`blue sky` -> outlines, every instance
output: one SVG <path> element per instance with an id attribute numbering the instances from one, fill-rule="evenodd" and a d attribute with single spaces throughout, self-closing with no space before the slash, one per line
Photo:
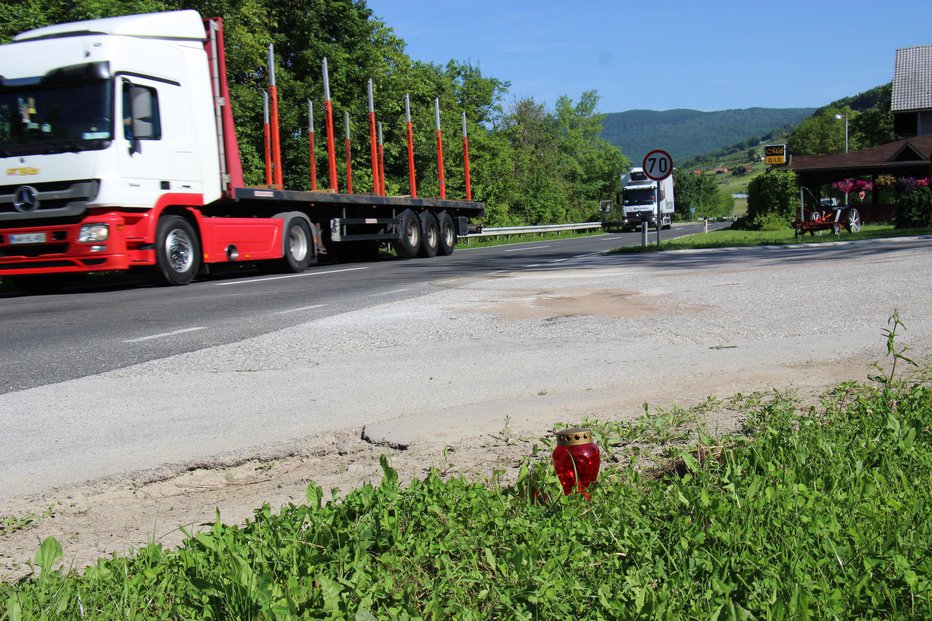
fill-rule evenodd
<path id="1" fill-rule="evenodd" d="M 854 95 L 891 80 L 896 48 L 932 44 L 932 0 L 839 1 L 813 0 L 746 0 L 742 2 L 563 0 L 470 0 L 464 3 L 441 0 L 368 0 L 367 5 L 407 43 L 406 51 L 413 59 L 441 63 L 454 59 L 478 65 L 484 74 L 512 83 L 505 103 L 527 96 L 550 106 L 562 94 L 576 100 L 583 91 L 594 89 L 600 94 L 600 112 L 618 112 L 633 109 L 665 110 L 684 107 L 706 111 L 754 107 L 818 107 L 845 96 Z"/>

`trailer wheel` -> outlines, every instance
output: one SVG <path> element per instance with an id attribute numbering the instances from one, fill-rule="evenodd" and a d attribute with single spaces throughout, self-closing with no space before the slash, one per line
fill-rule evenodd
<path id="1" fill-rule="evenodd" d="M 421 229 L 419 220 L 411 209 L 403 211 L 399 219 L 400 223 L 400 238 L 392 243 L 398 256 L 404 258 L 412 258 L 417 255 L 421 245 Z"/>
<path id="2" fill-rule="evenodd" d="M 439 239 L 438 254 L 442 256 L 448 256 L 454 252 L 456 240 L 456 231 L 452 217 L 447 212 L 441 212 L 438 217 Z"/>
<path id="3" fill-rule="evenodd" d="M 191 224 L 181 216 L 169 215 L 161 218 L 158 223 L 156 239 L 156 273 L 160 283 L 170 285 L 182 285 L 187 284 L 193 280 L 197 274 L 201 263 L 201 254 L 199 240 Z"/>
<path id="4" fill-rule="evenodd" d="M 430 212 L 422 212 L 420 219 L 421 219 L 422 231 L 421 247 L 419 252 L 420 256 L 429 258 L 437 255 L 440 242 L 440 232 L 438 222 L 436 216 Z"/>

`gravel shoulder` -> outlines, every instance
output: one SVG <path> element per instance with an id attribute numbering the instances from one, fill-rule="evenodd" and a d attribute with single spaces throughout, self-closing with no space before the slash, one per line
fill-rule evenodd
<path id="1" fill-rule="evenodd" d="M 171 546 L 218 515 L 226 522 L 242 522 L 259 506 L 302 502 L 308 481 L 345 492 L 380 476 L 378 457 L 384 453 L 405 480 L 422 476 L 431 468 L 488 480 L 499 469 L 507 478 L 557 422 L 576 423 L 585 418 L 630 419 L 652 409 L 774 388 L 793 391 L 805 402 L 841 380 L 865 380 L 873 363 L 884 360 L 886 322 L 896 308 L 907 328 L 900 342 L 910 347 L 913 357 L 927 362 L 932 351 L 932 239 L 915 238 L 802 247 L 670 252 L 654 255 L 602 255 L 515 272 L 435 282 L 416 298 L 331 317 L 260 337 L 63 383 L 0 395 L 0 412 L 8 413 L 0 472 L 0 573 L 7 579 L 23 576 L 41 540 L 50 534 L 61 540 L 67 560 L 80 568 L 114 552 L 123 553 L 155 541 Z M 710 412 L 711 429 L 726 432 L 741 424 L 733 411 Z M 88 404 L 63 414 L 58 403 Z"/>

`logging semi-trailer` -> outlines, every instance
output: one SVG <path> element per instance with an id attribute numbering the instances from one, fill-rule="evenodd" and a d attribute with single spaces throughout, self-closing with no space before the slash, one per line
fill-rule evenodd
<path id="1" fill-rule="evenodd" d="M 471 200 L 467 140 L 463 129 L 466 200 L 447 200 L 444 186 L 439 103 L 436 109 L 440 198 L 416 196 L 409 111 L 407 128 L 411 195 L 386 196 L 381 142 L 378 138 L 370 84 L 369 97 L 373 183 L 370 193 L 352 193 L 350 168 L 345 169 L 344 190 L 339 192 L 326 60 L 323 64 L 328 184 L 317 189 L 312 102 L 308 102 L 311 190 L 290 190 L 283 187 L 273 53 L 269 52 L 270 85 L 266 97 L 266 184 L 245 186 L 227 85 L 222 20 L 186 10 L 118 17 L 49 26 L 24 32 L 0 50 L 0 278 L 34 290 L 80 273 L 145 269 L 163 284 L 183 285 L 217 265 L 244 262 L 268 269 L 300 273 L 321 256 L 367 257 L 389 243 L 401 258 L 452 254 L 458 237 L 468 234 L 471 220 L 483 216 L 484 206 Z"/>

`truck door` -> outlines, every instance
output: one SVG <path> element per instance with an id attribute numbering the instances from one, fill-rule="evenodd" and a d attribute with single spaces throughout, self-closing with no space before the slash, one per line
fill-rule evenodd
<path id="1" fill-rule="evenodd" d="M 123 193 L 128 206 L 152 207 L 158 197 L 171 189 L 172 158 L 170 145 L 163 132 L 163 114 L 160 102 L 166 98 L 160 96 L 160 89 L 178 88 L 169 84 L 160 83 L 154 80 L 133 76 L 132 78 L 124 77 L 119 80 L 118 106 L 121 110 L 122 127 L 116 131 L 117 153 Z"/>

